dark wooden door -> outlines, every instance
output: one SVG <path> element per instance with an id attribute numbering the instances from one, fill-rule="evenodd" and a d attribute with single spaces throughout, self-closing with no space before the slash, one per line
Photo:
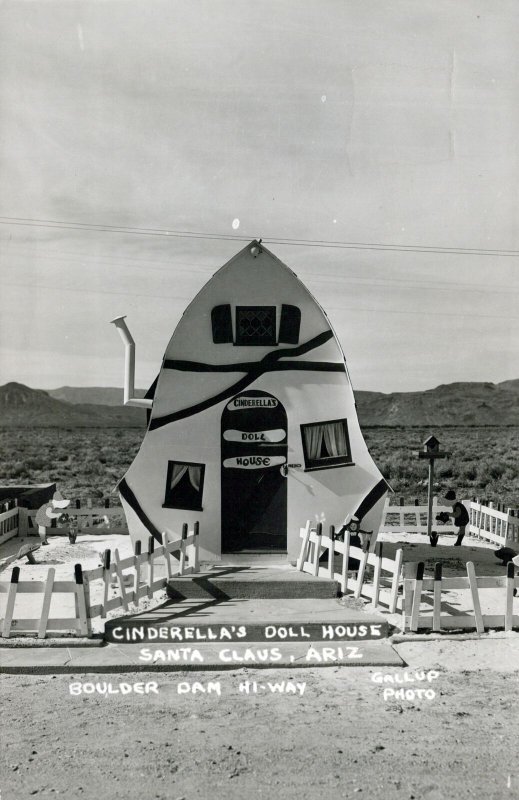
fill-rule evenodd
<path id="1" fill-rule="evenodd" d="M 282 469 L 287 460 L 287 416 L 284 408 L 278 400 L 268 393 L 251 390 L 238 395 L 228 402 L 222 415 L 221 452 L 222 552 L 257 551 L 287 551 L 287 481 Z"/>

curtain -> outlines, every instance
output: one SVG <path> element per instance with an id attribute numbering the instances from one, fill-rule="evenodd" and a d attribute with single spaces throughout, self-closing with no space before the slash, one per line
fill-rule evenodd
<path id="1" fill-rule="evenodd" d="M 329 423 L 324 426 L 324 439 L 326 448 L 330 457 L 347 456 L 347 445 L 345 427 L 342 422 L 337 422 L 335 423 Z"/>
<path id="2" fill-rule="evenodd" d="M 196 491 L 199 491 L 200 487 L 201 471 L 201 467 L 197 466 L 198 467 L 189 466 L 189 479 L 191 484 Z"/>
<path id="3" fill-rule="evenodd" d="M 180 464 L 174 464 L 173 469 L 171 474 L 170 487 L 169 486 L 170 491 L 175 488 L 175 487 L 180 481 L 188 469 L 188 467 L 184 465 Z"/>
<path id="4" fill-rule="evenodd" d="M 324 432 L 325 425 L 315 425 L 304 428 L 305 446 L 306 444 L 307 455 L 309 460 L 315 460 L 320 458 L 321 448 Z"/>
<path id="5" fill-rule="evenodd" d="M 340 457 L 349 455 L 348 450 L 347 437 L 345 424 L 341 421 L 332 423 L 325 423 L 304 428 L 304 434 L 307 456 L 310 461 L 314 461 L 327 457 Z M 322 454 L 322 450 L 323 440 L 327 456 Z"/>
<path id="6" fill-rule="evenodd" d="M 179 464 L 174 464 L 172 469 L 169 491 L 173 490 L 188 471 L 190 483 L 197 492 L 200 488 L 201 472 L 201 466 L 190 466 Z"/>

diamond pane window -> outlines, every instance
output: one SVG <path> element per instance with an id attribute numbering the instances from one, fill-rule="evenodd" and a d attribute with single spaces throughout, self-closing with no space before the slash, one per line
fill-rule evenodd
<path id="1" fill-rule="evenodd" d="M 276 345 L 276 310 L 275 306 L 238 306 L 236 309 L 236 344 L 244 346 L 248 345 L 257 346 Z"/>

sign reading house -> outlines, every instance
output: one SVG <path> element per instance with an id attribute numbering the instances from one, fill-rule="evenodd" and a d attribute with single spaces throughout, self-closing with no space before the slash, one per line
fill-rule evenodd
<path id="1" fill-rule="evenodd" d="M 226 406 L 230 410 L 241 410 L 245 408 L 261 407 L 264 408 L 275 408 L 278 404 L 278 400 L 272 397 L 252 396 L 241 395 L 241 396 L 235 398 Z"/>
<path id="2" fill-rule="evenodd" d="M 249 456 L 240 456 L 232 458 L 228 458 L 223 461 L 223 467 L 227 468 L 248 469 L 260 469 L 282 465 L 286 463 L 286 458 L 283 456 L 247 455 Z"/>
<path id="3" fill-rule="evenodd" d="M 224 431 L 223 436 L 224 440 L 232 442 L 256 442 L 275 443 L 283 441 L 286 435 L 285 431 L 281 429 L 268 430 L 264 431 L 256 431 L 250 432 L 231 429 Z"/>

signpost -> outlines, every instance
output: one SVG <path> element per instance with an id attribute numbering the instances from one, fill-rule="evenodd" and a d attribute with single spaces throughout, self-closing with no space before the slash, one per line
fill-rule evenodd
<path id="1" fill-rule="evenodd" d="M 435 436 L 431 435 L 424 441 L 422 451 L 414 451 L 414 454 L 420 459 L 427 459 L 429 463 L 428 499 L 427 532 L 432 545 L 435 546 L 437 541 L 436 535 L 433 542 L 432 529 L 432 516 L 433 494 L 434 470 L 434 464 L 435 460 L 445 458 L 451 455 L 451 452 L 440 450 L 440 442 Z"/>

